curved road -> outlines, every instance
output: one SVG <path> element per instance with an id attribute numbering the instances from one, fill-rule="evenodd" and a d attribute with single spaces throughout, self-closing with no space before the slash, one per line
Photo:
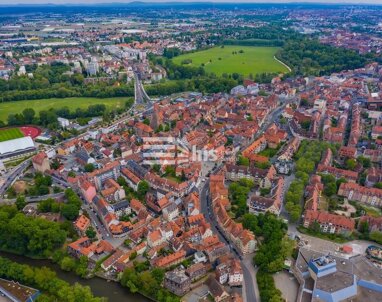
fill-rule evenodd
<path id="1" fill-rule="evenodd" d="M 15 168 L 9 173 L 4 176 L 5 180 L 5 182 L 1 185 L 0 190 L 0 195 L 3 195 L 8 188 L 16 179 L 29 165 L 31 161 L 28 159 Z"/>

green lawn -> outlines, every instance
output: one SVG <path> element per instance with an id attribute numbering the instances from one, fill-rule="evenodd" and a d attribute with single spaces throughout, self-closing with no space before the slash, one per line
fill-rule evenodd
<path id="1" fill-rule="evenodd" d="M 13 139 L 24 137 L 24 135 L 20 129 L 16 128 L 9 128 L 11 129 L 6 129 L 0 130 L 0 142 L 1 142 Z"/>
<path id="2" fill-rule="evenodd" d="M 192 62 L 186 65 L 198 67 L 205 63 L 204 67 L 207 72 L 212 72 L 218 75 L 222 75 L 224 73 L 231 74 L 235 72 L 247 76 L 252 73 L 254 75 L 260 73 L 283 72 L 288 72 L 286 67 L 274 59 L 274 56 L 279 48 L 275 47 L 262 47 L 240 46 L 226 46 L 223 47 L 225 48 L 217 47 L 192 53 L 185 54 L 174 58 L 173 62 L 180 65 L 185 60 L 192 60 Z M 244 53 L 239 53 L 241 49 Z"/>
<path id="3" fill-rule="evenodd" d="M 127 97 L 107 98 L 101 99 L 97 98 L 79 97 L 72 98 L 62 98 L 64 99 L 56 98 L 46 99 L 18 101 L 12 102 L 8 102 L 0 103 L 0 119 L 6 123 L 9 114 L 13 114 L 20 113 L 26 108 L 33 108 L 37 115 L 39 111 L 46 110 L 52 108 L 56 109 L 61 108 L 67 106 L 70 110 L 74 110 L 77 108 L 86 108 L 90 105 L 99 104 L 104 104 L 108 107 L 113 108 L 124 107 L 125 103 L 128 99 Z"/>
<path id="4" fill-rule="evenodd" d="M 377 208 L 371 207 L 372 206 L 361 205 L 361 206 L 366 213 L 366 215 L 377 218 L 380 217 L 381 217 L 381 210 Z"/>

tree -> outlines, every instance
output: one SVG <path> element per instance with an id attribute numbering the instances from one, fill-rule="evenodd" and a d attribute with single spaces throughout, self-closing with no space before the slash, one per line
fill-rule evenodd
<path id="1" fill-rule="evenodd" d="M 161 284 L 163 280 L 165 272 L 163 269 L 159 268 L 155 268 L 151 271 L 152 275 L 159 285 L 160 284 Z"/>
<path id="2" fill-rule="evenodd" d="M 301 128 L 305 130 L 309 130 L 311 125 L 311 121 L 309 120 L 307 121 L 302 121 L 300 124 Z"/>
<path id="3" fill-rule="evenodd" d="M 174 166 L 166 166 L 165 171 L 166 175 L 175 177 L 176 175 L 176 171 Z"/>
<path id="4" fill-rule="evenodd" d="M 138 185 L 137 192 L 138 199 L 142 201 L 145 197 L 147 192 L 149 191 L 150 187 L 148 182 L 144 180 L 142 181 L 140 181 Z"/>
<path id="5" fill-rule="evenodd" d="M 337 186 L 335 182 L 331 182 L 331 183 L 326 184 L 324 190 L 325 195 L 329 197 L 336 194 L 337 192 Z"/>
<path id="6" fill-rule="evenodd" d="M 378 244 L 382 244 L 382 232 L 376 231 L 372 231 L 369 236 L 370 239 L 378 243 Z"/>
<path id="7" fill-rule="evenodd" d="M 91 239 L 94 239 L 95 238 L 97 234 L 93 227 L 91 225 L 86 231 L 86 236 Z"/>
<path id="8" fill-rule="evenodd" d="M 77 206 L 73 204 L 64 204 L 61 208 L 61 214 L 67 219 L 71 221 L 75 220 L 77 218 L 79 214 L 79 210 Z"/>
<path id="9" fill-rule="evenodd" d="M 260 294 L 261 301 L 268 302 L 282 302 L 283 300 L 280 290 L 276 288 L 274 280 L 271 274 L 267 273 L 263 271 L 259 270 L 256 275 L 257 280 Z"/>
<path id="10" fill-rule="evenodd" d="M 25 200 L 25 197 L 23 195 L 19 195 L 16 200 L 15 204 L 18 210 L 22 210 L 26 205 L 27 204 Z"/>
<path id="11" fill-rule="evenodd" d="M 25 123 L 27 124 L 31 124 L 33 121 L 35 116 L 35 112 L 34 109 L 30 108 L 25 108 L 27 109 L 24 109 L 22 113 L 24 118 Z"/>
<path id="12" fill-rule="evenodd" d="M 361 233 L 366 234 L 369 232 L 369 224 L 367 220 L 363 220 L 365 221 L 361 221 L 359 224 L 358 228 Z"/>
<path id="13" fill-rule="evenodd" d="M 319 223 L 316 221 L 315 221 L 310 225 L 310 229 L 314 232 L 317 233 L 321 232 L 321 228 Z"/>
<path id="14" fill-rule="evenodd" d="M 183 182 L 187 180 L 184 170 L 183 171 L 182 169 L 181 174 L 180 180 Z"/>
<path id="15" fill-rule="evenodd" d="M 154 164 L 152 167 L 153 171 L 157 173 L 159 173 L 161 168 L 162 167 L 158 164 Z"/>
<path id="16" fill-rule="evenodd" d="M 37 206 L 38 211 L 42 213 L 51 212 L 52 210 L 53 204 L 56 203 L 54 199 L 50 198 L 48 198 L 48 199 L 40 201 L 38 205 Z"/>
<path id="17" fill-rule="evenodd" d="M 297 222 L 299 220 L 301 213 L 301 211 L 299 207 L 296 208 L 292 211 L 290 213 L 290 218 L 291 222 Z"/>
<path id="18" fill-rule="evenodd" d="M 60 167 L 61 163 L 59 159 L 57 158 L 55 158 L 52 162 L 51 166 L 52 168 L 52 169 L 56 170 Z"/>
<path id="19" fill-rule="evenodd" d="M 359 156 L 357 159 L 357 160 L 363 167 L 364 168 L 366 169 L 371 167 L 371 162 L 370 158 L 367 158 L 363 156 Z"/>
<path id="20" fill-rule="evenodd" d="M 73 85 L 77 85 L 81 86 L 83 84 L 84 80 L 84 76 L 81 74 L 75 74 L 71 76 L 71 81 Z"/>
<path id="21" fill-rule="evenodd" d="M 357 163 L 355 159 L 347 159 L 346 162 L 346 169 L 350 170 L 354 170 L 356 167 Z"/>
<path id="22" fill-rule="evenodd" d="M 134 260 L 137 256 L 137 252 L 135 251 L 133 251 L 130 256 L 129 258 L 131 261 Z"/>
<path id="23" fill-rule="evenodd" d="M 38 188 L 38 194 L 41 195 L 45 195 L 49 194 L 49 187 L 46 185 L 40 185 Z"/>
<path id="24" fill-rule="evenodd" d="M 113 157 L 116 158 L 120 157 L 122 154 L 122 152 L 120 148 L 115 148 L 117 149 L 114 149 L 113 153 Z"/>
<path id="25" fill-rule="evenodd" d="M 76 264 L 74 259 L 68 256 L 62 259 L 60 263 L 60 268 L 65 271 L 71 271 L 75 268 Z"/>
<path id="26" fill-rule="evenodd" d="M 75 273 L 83 278 L 85 278 L 87 276 L 88 272 L 88 263 L 89 261 L 87 257 L 85 256 L 81 256 L 78 263 L 76 268 L 75 269 Z"/>
<path id="27" fill-rule="evenodd" d="M 94 165 L 90 163 L 86 164 L 85 164 L 84 168 L 86 173 L 87 172 L 90 173 L 94 171 L 95 169 Z"/>
<path id="28" fill-rule="evenodd" d="M 35 287 L 41 290 L 42 294 L 38 297 L 39 301 L 52 301 L 71 302 L 75 301 L 98 302 L 105 301 L 101 298 L 93 297 L 89 287 L 83 287 L 77 283 L 72 286 L 63 280 L 58 278 L 55 272 L 46 267 L 39 268 L 17 263 L 5 258 L 0 258 L 0 275 L 7 279 L 14 280 L 27 285 Z M 65 265 L 67 264 L 71 266 L 70 260 L 65 260 Z"/>
<path id="29" fill-rule="evenodd" d="M 15 114 L 9 114 L 7 119 L 7 123 L 9 126 L 13 125 L 17 125 L 18 123 L 17 119 Z"/>
<path id="30" fill-rule="evenodd" d="M 239 164 L 237 165 L 248 166 L 249 166 L 250 163 L 248 158 L 245 157 L 241 155 L 239 155 L 237 163 Z"/>
<path id="31" fill-rule="evenodd" d="M 28 217 L 22 213 L 18 212 L 16 207 L 4 206 L 0 208 L 0 241 L 3 248 L 16 253 L 41 257 L 48 256 L 56 249 L 62 246 L 66 238 L 66 232 L 60 228 L 60 224 L 55 222 L 51 222 L 41 218 Z"/>
<path id="32" fill-rule="evenodd" d="M 255 164 L 254 164 L 256 168 L 263 169 L 268 169 L 271 165 L 272 164 L 268 161 L 266 162 L 255 162 Z"/>

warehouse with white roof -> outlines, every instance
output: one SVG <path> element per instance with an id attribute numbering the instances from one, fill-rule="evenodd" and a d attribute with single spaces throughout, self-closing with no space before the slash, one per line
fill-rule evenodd
<path id="1" fill-rule="evenodd" d="M 36 150 L 36 148 L 33 141 L 31 137 L 27 136 L 25 137 L 19 138 L 6 141 L 2 142 L 0 142 L 0 160 L 5 161 L 7 161 L 15 159 L 26 156 L 27 155 L 32 155 Z"/>

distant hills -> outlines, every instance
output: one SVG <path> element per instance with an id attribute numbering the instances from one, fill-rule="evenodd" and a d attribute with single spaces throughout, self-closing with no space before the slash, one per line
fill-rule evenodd
<path id="1" fill-rule="evenodd" d="M 270 3 L 265 0 L 257 2 L 234 2 L 236 0 L 220 2 L 219 0 L 215 1 L 189 1 L 184 1 L 153 2 L 149 1 L 116 2 L 84 3 L 76 3 L 72 2 L 64 3 L 14 3 L 16 4 L 10 3 L 4 4 L 0 3 L 0 6 L 36 7 L 41 7 L 79 6 L 117 6 L 140 7 L 152 7 L 175 6 L 238 6 L 236 7 L 245 6 L 250 6 L 254 7 L 259 6 L 263 7 L 266 6 L 305 6 L 316 7 L 328 6 L 332 7 L 335 6 L 358 5 L 362 6 L 377 5 L 382 5 L 382 0 L 369 0 L 370 1 L 359 0 L 358 3 L 352 2 L 358 0 L 349 0 L 349 2 L 336 3 L 323 0 L 321 2 L 320 0 L 312 2 L 283 2 L 283 0 L 279 0 L 279 2 L 274 2 Z"/>

